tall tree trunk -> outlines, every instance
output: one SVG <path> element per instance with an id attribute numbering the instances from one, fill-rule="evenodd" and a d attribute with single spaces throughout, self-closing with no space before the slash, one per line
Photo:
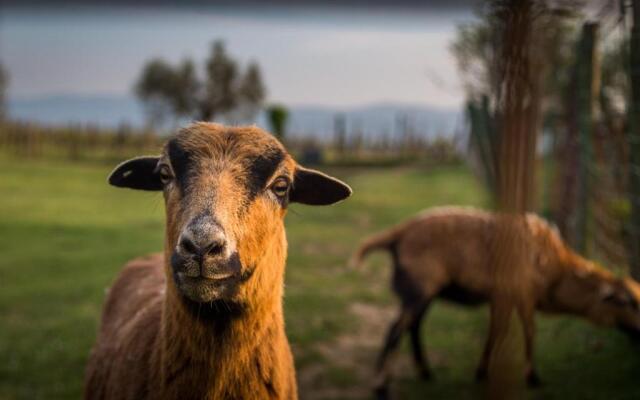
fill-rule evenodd
<path id="1" fill-rule="evenodd" d="M 494 2 L 494 10 L 502 28 L 498 67 L 500 82 L 498 97 L 498 110 L 501 117 L 497 169 L 497 204 L 502 216 L 496 232 L 491 252 L 495 292 L 491 307 L 491 335 L 495 346 L 490 357 L 489 372 L 489 398 L 520 398 L 522 394 L 518 391 L 522 368 L 521 355 L 524 351 L 519 320 L 517 313 L 528 288 L 524 287 L 522 272 L 528 261 L 530 251 L 524 223 L 524 213 L 533 209 L 536 148 L 540 109 L 540 68 L 532 56 L 534 12 L 538 4 L 533 0 L 504 0 Z"/>

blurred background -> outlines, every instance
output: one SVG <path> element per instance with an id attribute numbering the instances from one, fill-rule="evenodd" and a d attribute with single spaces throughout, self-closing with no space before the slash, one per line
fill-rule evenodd
<path id="1" fill-rule="evenodd" d="M 0 399 L 79 398 L 85 363 L 96 332 L 104 292 L 127 259 L 162 249 L 163 207 L 162 195 L 116 190 L 105 184 L 110 169 L 123 159 L 140 154 L 157 154 L 169 133 L 192 120 L 210 120 L 230 124 L 257 124 L 280 138 L 303 165 L 315 165 L 349 182 L 355 193 L 351 200 L 330 209 L 294 205 L 286 221 L 290 245 L 285 306 L 288 333 L 296 360 L 302 399 L 369 399 L 374 360 L 397 305 L 388 288 L 390 268 L 384 256 L 373 257 L 365 271 L 347 270 L 346 259 L 362 237 L 398 222 L 429 206 L 459 204 L 494 209 L 500 190 L 498 152 L 503 112 L 500 8 L 509 1 L 463 1 L 433 2 L 395 1 L 199 2 L 7 2 L 0 3 L 0 378 Z M 640 86 L 632 97 L 632 82 L 639 86 L 640 52 L 640 4 L 635 0 L 595 1 L 534 1 L 530 40 L 514 44 L 527 50 L 531 60 L 529 127 L 537 139 L 529 143 L 535 156 L 529 166 L 534 210 L 553 221 L 573 247 L 619 274 L 640 275 Z M 537 359 L 545 385 L 527 395 L 533 398 L 638 398 L 640 361 L 624 336 L 570 317 L 538 316 Z M 422 383 L 414 372 L 407 348 L 398 357 L 394 390 L 400 398 L 479 398 L 483 392 L 472 379 L 486 333 L 488 308 L 469 309 L 438 302 L 423 328 L 437 380 Z"/>

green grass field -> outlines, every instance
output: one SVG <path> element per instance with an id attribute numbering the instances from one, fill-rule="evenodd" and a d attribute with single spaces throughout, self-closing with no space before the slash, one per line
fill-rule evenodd
<path id="1" fill-rule="evenodd" d="M 132 257 L 161 250 L 163 231 L 162 195 L 113 189 L 104 182 L 110 168 L 106 166 L 21 161 L 0 158 L 0 399 L 75 399 L 80 397 L 85 361 L 93 343 L 105 291 L 123 263 Z M 426 207 L 444 204 L 485 205 L 486 197 L 472 175 L 462 166 L 428 170 L 400 169 L 337 170 L 332 172 L 350 183 L 356 192 L 351 200 L 333 207 L 317 208 L 293 205 L 287 219 L 290 252 L 286 280 L 285 310 L 289 337 L 296 356 L 301 398 L 306 399 L 369 399 L 372 365 L 385 332 L 395 312 L 395 301 L 388 289 L 389 274 L 388 261 L 384 254 L 372 257 L 363 271 L 350 271 L 345 266 L 346 259 L 361 237 L 409 216 Z M 537 355 L 539 371 L 546 385 L 528 394 L 532 399 L 640 399 L 640 358 L 637 350 L 622 335 L 572 318 L 538 316 Z M 436 377 L 434 382 L 422 382 L 415 377 L 406 346 L 397 358 L 394 391 L 399 399 L 462 399 L 483 397 L 483 386 L 473 382 L 473 372 L 480 355 L 488 313 L 487 308 L 467 309 L 437 302 L 422 329 Z"/>

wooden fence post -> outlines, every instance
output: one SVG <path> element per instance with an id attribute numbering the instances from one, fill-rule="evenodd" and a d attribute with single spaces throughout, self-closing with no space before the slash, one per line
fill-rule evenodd
<path id="1" fill-rule="evenodd" d="M 631 206 L 631 217 L 629 225 L 629 261 L 632 275 L 635 279 L 640 280 L 640 0 L 632 0 L 632 23 L 630 45 L 630 65 L 631 99 L 629 109 L 630 130 L 628 135 L 629 149 L 629 198 Z"/>
<path id="2" fill-rule="evenodd" d="M 576 237 L 576 249 L 583 254 L 586 252 L 589 226 L 589 193 L 590 169 L 592 161 L 592 143 L 595 109 L 599 95 L 600 84 L 599 73 L 599 60 L 597 56 L 597 43 L 598 23 L 588 22 L 583 25 L 582 33 L 578 48 L 578 53 L 576 58 L 577 66 L 577 97 L 578 107 L 579 153 L 578 194 L 576 208 L 577 212 Z"/>

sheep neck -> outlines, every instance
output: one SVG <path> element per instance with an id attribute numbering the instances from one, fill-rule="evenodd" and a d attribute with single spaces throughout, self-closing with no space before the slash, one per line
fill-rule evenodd
<path id="1" fill-rule="evenodd" d="M 199 316 L 184 300 L 179 293 L 170 275 L 170 265 L 165 265 L 167 275 L 167 287 L 163 310 L 160 337 L 160 357 L 162 368 L 159 373 L 169 392 L 173 391 L 182 386 L 204 388 L 210 393 L 233 384 L 247 378 L 246 371 L 254 368 L 256 360 L 272 352 L 278 341 L 285 337 L 282 307 L 282 280 L 273 282 L 269 287 L 260 287 L 261 282 L 269 281 L 261 276 L 265 271 L 284 270 L 285 259 L 281 257 L 266 256 L 256 266 L 256 272 L 249 282 L 244 283 L 250 287 L 245 289 L 254 295 L 246 297 L 252 299 L 251 303 L 245 304 L 240 308 L 235 305 L 220 303 L 214 315 Z M 283 251 L 276 251 L 274 255 L 280 255 Z"/>

